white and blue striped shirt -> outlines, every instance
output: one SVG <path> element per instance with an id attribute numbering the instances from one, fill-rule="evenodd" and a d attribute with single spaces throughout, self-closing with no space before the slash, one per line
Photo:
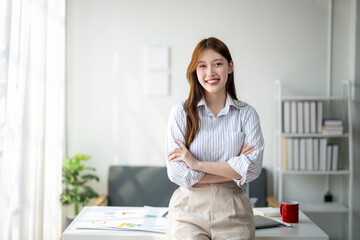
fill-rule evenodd
<path id="1" fill-rule="evenodd" d="M 191 145 L 189 150 L 195 158 L 201 161 L 218 162 L 228 162 L 230 165 L 242 178 L 233 180 L 241 187 L 245 187 L 247 182 L 250 182 L 258 177 L 261 171 L 262 165 L 264 146 L 264 142 L 262 134 L 258 115 L 253 107 L 240 101 L 233 100 L 228 94 L 225 105 L 216 118 L 208 108 L 204 99 L 200 100 L 197 106 L 201 123 L 200 129 Z M 174 149 L 181 147 L 172 139 L 177 139 L 185 143 L 186 112 L 183 108 L 185 101 L 175 105 L 171 110 L 168 123 L 166 139 L 166 160 L 169 152 Z M 170 180 L 180 186 L 186 188 L 190 188 L 202 178 L 206 173 L 188 168 L 184 162 L 172 162 L 166 161 L 168 175 Z M 255 150 L 249 156 L 240 155 L 241 150 L 245 142 L 255 146 Z"/>

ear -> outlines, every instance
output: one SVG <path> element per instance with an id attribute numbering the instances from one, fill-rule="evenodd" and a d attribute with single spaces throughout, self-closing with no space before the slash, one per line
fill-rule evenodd
<path id="1" fill-rule="evenodd" d="M 231 74 L 233 71 L 233 62 L 232 60 L 229 64 L 228 74 Z"/>

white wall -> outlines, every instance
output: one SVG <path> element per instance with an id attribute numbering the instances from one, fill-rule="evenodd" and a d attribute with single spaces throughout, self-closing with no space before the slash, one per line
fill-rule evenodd
<path id="1" fill-rule="evenodd" d="M 186 69 L 195 46 L 201 39 L 211 36 L 219 37 L 228 45 L 234 60 L 236 85 L 239 98 L 254 106 L 259 113 L 266 145 L 264 160 L 264 166 L 269 169 L 269 193 L 273 193 L 272 180 L 274 137 L 274 116 L 273 85 L 274 79 L 282 79 L 286 94 L 326 95 L 328 50 L 328 28 L 329 0 L 227 0 L 223 1 L 207 0 L 151 0 L 72 0 L 67 2 L 67 116 L 68 123 L 67 142 L 69 155 L 79 152 L 89 153 L 94 157 L 90 164 L 96 167 L 102 181 L 94 187 L 100 192 L 106 192 L 107 184 L 107 173 L 109 165 L 165 165 L 164 139 L 169 110 L 177 102 L 187 97 L 189 88 L 185 77 Z M 350 66 L 351 62 L 350 27 L 351 0 L 335 0 L 334 5 L 333 70 L 332 86 L 334 94 L 339 94 L 340 81 L 351 77 Z M 153 44 L 170 46 L 171 84 L 170 95 L 165 97 L 148 97 L 143 94 L 143 63 L 144 47 Z"/>

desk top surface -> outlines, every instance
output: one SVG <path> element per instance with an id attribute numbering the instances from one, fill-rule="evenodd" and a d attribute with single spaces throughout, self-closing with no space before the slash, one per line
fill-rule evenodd
<path id="1" fill-rule="evenodd" d="M 99 239 L 100 235 L 102 240 L 112 240 L 119 239 L 120 235 L 122 240 L 166 240 L 166 234 L 150 232 L 140 231 L 111 230 L 79 229 L 75 228 L 77 224 L 88 211 L 106 211 L 139 209 L 135 207 L 85 207 L 65 231 L 62 236 L 62 240 L 92 240 Z M 292 239 L 302 239 L 306 238 L 311 239 L 324 240 L 329 238 L 325 233 L 304 214 L 300 210 L 299 215 L 299 223 L 293 224 L 293 228 L 283 226 L 271 228 L 257 229 L 255 234 L 257 240 L 264 239 L 269 240 L 282 238 L 291 240 Z M 279 216 L 277 219 L 281 219 Z"/>

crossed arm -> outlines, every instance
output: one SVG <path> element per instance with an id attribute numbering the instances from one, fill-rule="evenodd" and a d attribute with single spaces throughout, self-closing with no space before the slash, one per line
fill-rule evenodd
<path id="1" fill-rule="evenodd" d="M 204 177 L 200 179 L 198 183 L 217 183 L 229 181 L 233 179 L 241 179 L 242 177 L 232 168 L 228 162 L 206 162 L 195 159 L 191 153 L 186 147 L 184 143 L 176 139 L 173 140 L 178 143 L 181 148 L 176 148 L 171 151 L 168 155 L 168 161 L 173 162 L 183 162 L 191 169 L 199 171 L 206 173 Z M 240 153 L 241 154 L 247 155 L 251 154 L 255 150 L 254 146 L 249 145 L 246 143 L 243 147 Z"/>

